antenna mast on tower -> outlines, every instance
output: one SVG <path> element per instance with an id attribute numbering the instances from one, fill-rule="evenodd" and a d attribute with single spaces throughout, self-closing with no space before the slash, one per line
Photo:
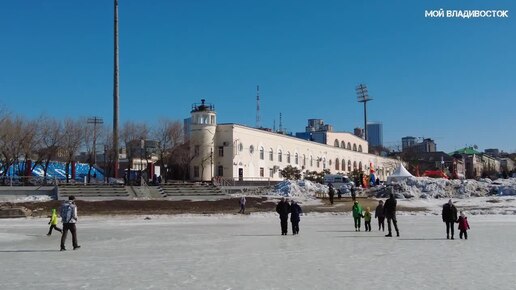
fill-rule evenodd
<path id="1" fill-rule="evenodd" d="M 279 132 L 282 133 L 283 133 L 282 117 L 282 113 L 280 111 L 279 118 Z"/>
<path id="2" fill-rule="evenodd" d="M 260 102 L 259 89 L 259 85 L 257 85 L 257 89 L 256 104 L 256 128 L 260 128 Z"/>

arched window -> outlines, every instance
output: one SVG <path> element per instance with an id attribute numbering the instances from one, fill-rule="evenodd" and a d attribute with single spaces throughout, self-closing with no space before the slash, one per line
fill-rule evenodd
<path id="1" fill-rule="evenodd" d="M 351 150 L 351 144 L 349 141 L 347 144 L 347 149 L 350 150 Z"/>
<path id="2" fill-rule="evenodd" d="M 353 144 L 353 151 L 357 151 L 357 147 L 356 144 Z"/>
<path id="3" fill-rule="evenodd" d="M 270 148 L 269 153 L 269 160 L 271 161 L 275 160 L 273 158 L 273 153 L 274 155 L 273 150 L 274 149 Z"/>
<path id="4" fill-rule="evenodd" d="M 299 161 L 298 158 L 299 157 L 297 152 L 296 154 L 295 152 L 295 164 L 297 165 Z"/>
<path id="5" fill-rule="evenodd" d="M 310 156 L 310 166 L 313 167 L 313 158 L 314 157 Z"/>
<path id="6" fill-rule="evenodd" d="M 326 167 L 326 160 L 324 157 L 322 161 L 323 161 L 323 169 L 327 168 Z"/>
<path id="7" fill-rule="evenodd" d="M 282 151 L 280 150 L 278 150 L 278 162 L 282 162 Z"/>
<path id="8" fill-rule="evenodd" d="M 317 158 L 316 163 L 316 167 L 319 168 L 320 166 L 320 164 L 321 158 Z"/>
<path id="9" fill-rule="evenodd" d="M 358 152 L 362 152 L 362 147 L 360 144 L 358 147 Z"/>
<path id="10" fill-rule="evenodd" d="M 336 157 L 335 164 L 335 170 L 338 170 L 336 171 L 340 170 L 339 164 L 340 164 L 338 157 L 337 159 Z"/>
<path id="11" fill-rule="evenodd" d="M 355 160 L 353 163 L 353 168 L 354 170 L 357 169 L 357 163 Z"/>
<path id="12" fill-rule="evenodd" d="M 340 147 L 344 149 L 345 149 L 346 145 L 345 147 L 345 142 L 343 141 L 341 141 L 341 143 Z"/>
<path id="13" fill-rule="evenodd" d="M 287 152 L 287 163 L 289 163 L 290 165 L 291 161 L 291 156 L 290 152 Z"/>
<path id="14" fill-rule="evenodd" d="M 359 170 L 362 171 L 362 163 L 360 160 L 359 165 Z"/>
<path id="15" fill-rule="evenodd" d="M 343 158 L 341 163 L 342 167 L 342 171 L 346 171 L 346 164 L 344 159 Z"/>
<path id="16" fill-rule="evenodd" d="M 351 160 L 348 160 L 348 164 L 347 162 L 348 166 L 348 171 L 351 172 L 352 171 L 352 167 Z"/>
<path id="17" fill-rule="evenodd" d="M 339 140 L 335 139 L 334 143 L 334 147 L 339 147 Z"/>
<path id="18" fill-rule="evenodd" d="M 259 151 L 260 157 L 261 158 L 259 159 L 264 160 L 264 148 L 262 147 L 260 147 L 260 153 Z"/>

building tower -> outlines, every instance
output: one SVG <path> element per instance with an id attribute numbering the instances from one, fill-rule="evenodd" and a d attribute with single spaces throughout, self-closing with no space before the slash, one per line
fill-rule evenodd
<path id="1" fill-rule="evenodd" d="M 191 170 L 190 175 L 192 180 L 203 181 L 211 181 L 214 175 L 214 141 L 216 129 L 216 114 L 214 106 L 210 104 L 206 104 L 204 99 L 202 99 L 200 104 L 192 104 L 191 119 L 190 146 Z"/>

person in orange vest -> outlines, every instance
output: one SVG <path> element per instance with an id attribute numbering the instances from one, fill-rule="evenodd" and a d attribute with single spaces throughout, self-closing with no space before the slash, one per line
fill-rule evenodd
<path id="1" fill-rule="evenodd" d="M 52 234 L 52 230 L 54 229 L 59 232 L 62 233 L 62 231 L 61 229 L 57 227 L 58 219 L 56 211 L 56 209 L 52 209 L 52 213 L 50 217 L 50 221 L 48 223 L 50 226 L 49 231 L 47 235 L 48 236 L 50 236 Z"/>

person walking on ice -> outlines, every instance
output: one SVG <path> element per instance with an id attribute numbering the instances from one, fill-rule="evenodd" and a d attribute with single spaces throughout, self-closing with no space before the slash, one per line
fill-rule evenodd
<path id="1" fill-rule="evenodd" d="M 245 214 L 245 211 L 246 199 L 244 195 L 240 198 L 239 202 L 240 206 L 240 208 L 239 213 L 244 214 Z"/>
<path id="2" fill-rule="evenodd" d="M 458 228 L 460 231 L 459 236 L 461 240 L 464 235 L 465 240 L 466 239 L 468 239 L 467 229 L 468 231 L 470 228 L 467 218 L 463 212 L 464 211 L 460 211 L 460 215 L 458 219 Z"/>
<path id="3" fill-rule="evenodd" d="M 354 220 L 355 231 L 360 231 L 362 214 L 362 208 L 358 201 L 354 201 L 354 203 L 352 209 L 352 213 Z"/>
<path id="4" fill-rule="evenodd" d="M 454 225 L 456 221 L 457 223 L 457 210 L 451 199 L 447 203 L 443 205 L 442 214 L 442 219 L 445 224 L 446 222 L 446 234 L 447 239 L 450 239 L 450 232 L 452 241 L 454 238 Z"/>
<path id="5" fill-rule="evenodd" d="M 302 210 L 298 203 L 292 199 L 290 207 L 291 215 L 290 219 L 292 224 L 292 229 L 293 235 L 299 234 L 299 228 L 300 216 L 302 212 Z"/>
<path id="6" fill-rule="evenodd" d="M 63 233 L 61 239 L 60 250 L 65 252 L 65 243 L 67 236 L 68 231 L 70 231 L 72 235 L 72 241 L 73 249 L 75 250 L 81 248 L 78 244 L 77 239 L 76 223 L 78 219 L 77 212 L 77 207 L 74 202 L 75 198 L 72 194 L 67 201 L 63 203 L 60 210 L 60 214 L 63 224 Z"/>
<path id="7" fill-rule="evenodd" d="M 384 221 L 385 219 L 383 202 L 384 201 L 380 200 L 378 205 L 375 210 L 375 218 L 378 218 L 378 225 L 379 231 L 384 231 Z"/>
<path id="8" fill-rule="evenodd" d="M 52 209 L 52 212 L 49 223 L 48 223 L 50 226 L 49 231 L 47 234 L 47 236 L 51 236 L 52 232 L 53 228 L 54 229 L 59 232 L 62 233 L 62 231 L 61 229 L 57 227 L 58 219 L 58 218 L 57 214 L 56 209 Z"/>
<path id="9" fill-rule="evenodd" d="M 384 214 L 387 219 L 388 227 L 388 234 L 384 236 L 387 237 L 392 237 L 391 222 L 392 222 L 396 231 L 398 237 L 400 236 L 397 224 L 396 215 L 396 208 L 397 202 L 394 196 L 394 194 L 390 193 L 390 198 L 386 200 L 384 207 Z"/>
<path id="10" fill-rule="evenodd" d="M 371 222 L 372 216 L 370 211 L 370 207 L 367 207 L 365 213 L 364 212 L 364 217 L 365 231 L 371 231 Z"/>
<path id="11" fill-rule="evenodd" d="M 291 209 L 290 205 L 289 205 L 288 201 L 286 201 L 285 197 L 282 197 L 280 202 L 277 204 L 276 208 L 276 212 L 279 214 L 281 227 L 282 235 L 287 235 L 288 231 L 288 214 L 290 213 Z"/>

